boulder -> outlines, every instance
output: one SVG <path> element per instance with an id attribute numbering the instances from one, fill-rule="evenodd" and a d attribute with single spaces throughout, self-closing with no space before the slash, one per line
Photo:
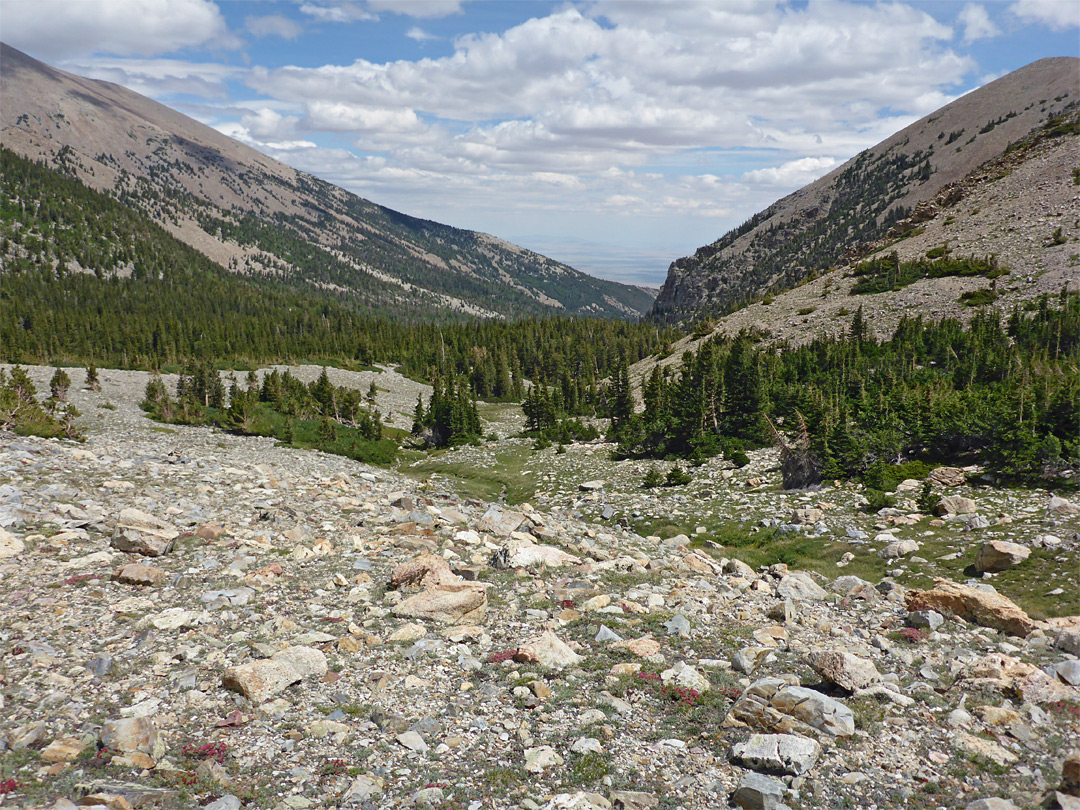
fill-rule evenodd
<path id="1" fill-rule="evenodd" d="M 1019 695 L 1026 703 L 1044 704 L 1066 700 L 1076 700 L 1078 691 L 1033 665 L 1002 653 L 993 653 L 976 660 L 962 669 L 957 680 L 971 687 L 993 688 L 1007 695 Z"/>
<path id="2" fill-rule="evenodd" d="M 935 513 L 940 516 L 945 516 L 971 514 L 977 513 L 977 507 L 975 503 L 972 499 L 961 496 L 946 496 L 941 498 L 935 509 Z"/>
<path id="3" fill-rule="evenodd" d="M 1030 549 L 1024 545 L 1003 541 L 995 540 L 982 544 L 976 556 L 974 565 L 978 572 L 1000 572 L 1015 566 L 1027 559 L 1030 554 Z"/>
<path id="4" fill-rule="evenodd" d="M 525 771 L 537 774 L 549 769 L 563 764 L 563 758 L 550 746 L 545 745 L 537 747 L 525 749 Z"/>
<path id="5" fill-rule="evenodd" d="M 105 722 L 102 728 L 101 742 L 104 747 L 127 754 L 138 753 L 144 754 L 156 760 L 160 759 L 165 753 L 165 743 L 151 719 L 146 717 L 131 717 Z"/>
<path id="6" fill-rule="evenodd" d="M 145 556 L 161 556 L 172 550 L 175 540 L 180 534 L 175 528 L 153 516 L 133 508 L 126 508 L 120 512 L 115 531 L 111 540 L 111 545 L 121 551 L 141 554 Z"/>
<path id="7" fill-rule="evenodd" d="M 817 741 L 800 735 L 782 734 L 767 735 L 754 733 L 747 741 L 734 745 L 731 754 L 732 761 L 743 766 L 760 772 L 798 776 L 810 770 L 821 755 L 821 746 Z"/>
<path id="8" fill-rule="evenodd" d="M 585 492 L 595 492 L 603 489 L 605 485 L 605 482 L 601 480 L 591 480 L 579 484 L 579 490 Z"/>
<path id="9" fill-rule="evenodd" d="M 777 595 L 781 598 L 797 601 L 823 601 L 828 594 L 806 572 L 798 571 L 784 576 L 780 581 L 777 587 Z"/>
<path id="10" fill-rule="evenodd" d="M 522 663 L 536 663 L 549 668 L 561 668 L 579 663 L 583 659 L 552 632 L 548 631 L 519 646 L 513 659 Z"/>
<path id="11" fill-rule="evenodd" d="M 708 691 L 712 686 L 707 678 L 690 665 L 680 660 L 672 668 L 665 670 L 661 673 L 661 679 L 664 684 L 673 683 L 677 686 L 687 689 L 692 689 L 700 693 Z"/>
<path id="12" fill-rule="evenodd" d="M 732 725 L 744 724 L 767 732 L 815 735 L 820 732 L 832 736 L 851 736 L 854 732 L 854 716 L 852 710 L 840 702 L 818 692 L 791 683 L 792 677 L 785 678 L 767 677 L 752 683 L 740 696 L 729 710 L 728 719 Z"/>
<path id="13" fill-rule="evenodd" d="M 581 563 L 581 559 L 553 546 L 519 543 L 509 551 L 507 559 L 508 566 L 514 568 L 538 565 L 549 567 L 558 567 L 566 565 L 576 565 Z"/>
<path id="14" fill-rule="evenodd" d="M 776 810 L 782 806 L 782 801 L 784 786 L 781 782 L 754 772 L 750 772 L 743 775 L 737 788 L 731 796 L 731 803 L 736 806 L 748 810 Z"/>
<path id="15" fill-rule="evenodd" d="M 524 513 L 508 510 L 504 510 L 496 506 L 491 506 L 478 522 L 478 531 L 504 537 L 519 529 L 526 519 Z"/>
<path id="16" fill-rule="evenodd" d="M 824 519 L 824 510 L 817 508 L 803 507 L 794 510 L 790 519 L 790 523 L 801 525 L 813 525 Z"/>
<path id="17" fill-rule="evenodd" d="M 1026 637 L 1039 626 L 1026 613 L 1010 600 L 998 594 L 958 584 L 942 578 L 936 578 L 934 588 L 928 591 L 909 591 L 905 597 L 905 605 L 909 611 L 933 610 L 945 615 L 959 617 L 982 626 L 994 628 L 1013 636 Z"/>
<path id="18" fill-rule="evenodd" d="M 13 535 L 5 529 L 0 528 L 0 559 L 16 556 L 25 550 L 25 545 L 23 541 Z"/>
<path id="19" fill-rule="evenodd" d="M 1047 507 L 1048 513 L 1060 516 L 1068 516 L 1080 514 L 1080 507 L 1068 500 L 1059 496 L 1052 496 L 1049 501 Z"/>
<path id="20" fill-rule="evenodd" d="M 849 653 L 836 651 L 813 651 L 808 654 L 807 661 L 812 668 L 825 679 L 850 692 L 854 692 L 880 680 L 881 676 L 872 662 Z"/>
<path id="21" fill-rule="evenodd" d="M 396 566 L 391 573 L 389 587 L 393 589 L 399 589 L 414 586 L 425 588 L 453 583 L 457 581 L 457 577 L 451 570 L 448 564 L 442 557 L 432 554 L 424 554 L 416 558 Z"/>
<path id="22" fill-rule="evenodd" d="M 160 568 L 139 563 L 130 563 L 117 569 L 112 576 L 114 580 L 122 583 L 143 586 L 158 586 L 164 579 L 167 573 Z"/>
<path id="23" fill-rule="evenodd" d="M 938 467 L 931 471 L 928 477 L 930 482 L 946 487 L 957 487 L 966 484 L 966 474 L 962 469 L 954 467 Z"/>
<path id="24" fill-rule="evenodd" d="M 309 677 L 321 677 L 327 673 L 326 656 L 319 650 L 311 647 L 295 646 L 276 652 L 272 657 L 228 668 L 223 675 L 223 687 L 240 693 L 255 703 L 262 703 L 291 685 Z"/>
<path id="25" fill-rule="evenodd" d="M 878 557 L 884 559 L 895 559 L 900 558 L 918 551 L 920 547 L 916 541 L 909 539 L 903 540 L 894 540 L 876 553 Z"/>
<path id="26" fill-rule="evenodd" d="M 486 585 L 470 581 L 433 587 L 412 596 L 394 606 L 391 612 L 396 616 L 406 618 L 428 619 L 444 624 L 456 625 L 481 623 L 486 615 L 487 604 Z"/>

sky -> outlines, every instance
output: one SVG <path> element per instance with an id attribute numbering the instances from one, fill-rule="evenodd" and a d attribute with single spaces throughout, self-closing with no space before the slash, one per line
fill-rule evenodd
<path id="1" fill-rule="evenodd" d="M 670 262 L 714 241 L 758 211 L 960 95 L 1042 57 L 1080 55 L 1080 0 L 998 0 L 994 2 L 857 2 L 846 0 L 566 0 L 277 0 L 3 0 L 0 39 L 44 61 L 77 74 L 117 82 L 185 113 L 281 161 L 404 213 L 496 235 L 600 277 L 659 286 Z"/>

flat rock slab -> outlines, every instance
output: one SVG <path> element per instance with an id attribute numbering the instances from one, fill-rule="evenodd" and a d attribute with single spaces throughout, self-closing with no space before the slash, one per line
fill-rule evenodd
<path id="1" fill-rule="evenodd" d="M 1038 627 L 1037 623 L 1012 601 L 1001 595 L 958 584 L 945 579 L 937 578 L 933 589 L 928 591 L 909 591 L 905 598 L 905 605 L 909 611 L 933 610 L 946 615 L 956 616 L 980 625 L 1000 630 L 1010 635 L 1026 637 Z"/>
<path id="2" fill-rule="evenodd" d="M 396 616 L 405 618 L 428 619 L 444 624 L 454 625 L 482 623 L 486 615 L 487 603 L 486 587 L 481 583 L 463 582 L 433 587 L 412 596 L 394 606 L 391 612 Z"/>
<path id="3" fill-rule="evenodd" d="M 822 749 L 817 741 L 800 735 L 780 734 L 774 735 L 754 734 L 747 741 L 734 745 L 730 756 L 733 762 L 760 772 L 798 776 L 810 770 L 818 760 Z"/>
<path id="4" fill-rule="evenodd" d="M 478 523 L 478 531 L 505 537 L 518 530 L 527 518 L 520 512 L 491 507 L 487 510 Z"/>
<path id="5" fill-rule="evenodd" d="M 321 677 L 327 673 L 326 657 L 320 650 L 310 647 L 296 646 L 277 652 L 273 657 L 229 668 L 223 674 L 223 687 L 240 693 L 255 703 L 262 703 L 294 683 L 309 677 Z"/>

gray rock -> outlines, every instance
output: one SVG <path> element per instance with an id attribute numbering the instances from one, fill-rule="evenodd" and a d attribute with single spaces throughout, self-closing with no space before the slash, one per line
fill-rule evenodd
<path id="1" fill-rule="evenodd" d="M 852 693 L 882 679 L 872 662 L 849 653 L 836 651 L 812 651 L 807 656 L 807 661 L 816 672 L 829 681 Z"/>
<path id="2" fill-rule="evenodd" d="M 754 772 L 750 772 L 743 775 L 737 788 L 731 796 L 731 800 L 733 804 L 746 810 L 777 810 L 781 805 L 784 787 L 782 783 L 774 779 Z"/>
<path id="3" fill-rule="evenodd" d="M 415 731 L 410 730 L 399 734 L 395 737 L 396 741 L 404 747 L 412 751 L 420 753 L 427 751 L 429 747 L 420 734 Z"/>
<path id="4" fill-rule="evenodd" d="M 728 711 L 730 717 L 754 728 L 769 732 L 809 734 L 820 732 L 833 736 L 851 736 L 854 732 L 854 716 L 852 710 L 838 701 L 813 690 L 791 684 L 786 678 L 767 677 L 752 683 L 740 696 Z"/>
<path id="5" fill-rule="evenodd" d="M 944 624 L 944 617 L 936 611 L 930 610 L 924 610 L 910 612 L 907 617 L 907 624 L 912 627 L 931 630 L 936 630 Z"/>
<path id="6" fill-rule="evenodd" d="M 605 485 L 605 482 L 601 480 L 591 480 L 579 484 L 579 490 L 585 492 L 594 492 L 603 489 Z"/>
<path id="7" fill-rule="evenodd" d="M 161 556 L 172 550 L 175 540 L 180 534 L 175 528 L 153 516 L 133 508 L 128 508 L 121 511 L 111 543 L 113 547 L 125 552 L 141 554 L 145 556 Z"/>
<path id="8" fill-rule="evenodd" d="M 941 516 L 971 514 L 975 514 L 978 508 L 972 499 L 961 496 L 952 495 L 941 498 L 935 509 L 935 513 Z"/>
<path id="9" fill-rule="evenodd" d="M 825 599 L 827 594 L 811 577 L 808 573 L 799 571 L 791 573 L 783 577 L 777 587 L 777 595 L 782 598 L 798 601 L 821 601 Z"/>
<path id="10" fill-rule="evenodd" d="M 680 613 L 676 613 L 669 621 L 664 624 L 667 634 L 683 637 L 689 636 L 691 628 L 690 622 L 685 616 Z"/>
<path id="11" fill-rule="evenodd" d="M 1073 686 L 1080 686 L 1080 661 L 1074 659 L 1070 659 L 1046 667 L 1045 671 L 1063 682 Z"/>
<path id="12" fill-rule="evenodd" d="M 255 703 L 263 702 L 292 684 L 309 677 L 321 677 L 327 673 L 326 657 L 320 650 L 310 647 L 296 646 L 280 651 L 270 658 L 228 668 L 223 675 L 223 687 L 239 692 Z"/>
<path id="13" fill-rule="evenodd" d="M 965 810 L 1017 810 L 1016 806 L 1011 800 L 993 797 L 981 799 L 971 802 L 966 805 Z"/>
<path id="14" fill-rule="evenodd" d="M 362 774 L 356 778 L 342 796 L 341 801 L 341 806 L 346 807 L 358 806 L 376 797 L 382 793 L 384 781 L 381 777 L 377 777 L 370 774 Z"/>
<path id="15" fill-rule="evenodd" d="M 747 741 L 736 744 L 732 749 L 731 756 L 732 761 L 757 771 L 776 774 L 800 775 L 810 770 L 818 760 L 822 750 L 820 744 L 814 740 L 800 735 L 782 734 L 767 735 L 763 734 L 754 734 Z"/>
<path id="16" fill-rule="evenodd" d="M 242 805 L 239 798 L 231 794 L 226 794 L 218 799 L 202 807 L 202 810 L 240 810 Z"/>
<path id="17" fill-rule="evenodd" d="M 623 639 L 617 634 L 605 625 L 601 625 L 599 630 L 595 638 L 596 642 L 622 641 Z"/>
<path id="18" fill-rule="evenodd" d="M 659 804 L 659 799 L 652 794 L 638 791 L 611 791 L 610 797 L 614 810 L 650 810 Z"/>
<path id="19" fill-rule="evenodd" d="M 1027 559 L 1030 554 L 1030 548 L 1019 544 L 995 540 L 982 544 L 976 556 L 974 565 L 978 572 L 997 572 L 1006 570 L 1015 566 Z"/>

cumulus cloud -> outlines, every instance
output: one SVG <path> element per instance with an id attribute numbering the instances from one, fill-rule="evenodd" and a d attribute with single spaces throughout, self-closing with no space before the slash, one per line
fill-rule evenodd
<path id="1" fill-rule="evenodd" d="M 837 165 L 837 159 L 830 157 L 807 157 L 786 162 L 778 167 L 771 167 L 749 171 L 743 174 L 742 179 L 747 182 L 792 189 L 801 187 L 821 177 Z"/>
<path id="2" fill-rule="evenodd" d="M 226 98 L 228 94 L 227 81 L 241 73 L 241 69 L 226 65 L 170 59 L 121 59 L 105 57 L 98 57 L 86 60 L 77 58 L 64 62 L 62 67 L 79 75 L 120 84 L 141 94 L 152 97 L 161 97 L 182 94 L 211 99 Z"/>
<path id="3" fill-rule="evenodd" d="M 288 40 L 294 39 L 302 33 L 302 27 L 295 21 L 282 15 L 248 16 L 245 20 L 245 28 L 252 34 L 258 37 L 275 36 Z"/>
<path id="4" fill-rule="evenodd" d="M 240 42 L 230 34 L 218 7 L 209 0 L 67 0 L 5 0 L 3 14 L 3 35 L 5 41 L 42 59 L 58 60 L 98 53 L 147 56 L 169 53 L 186 47 L 211 44 L 220 47 L 235 48 Z"/>
<path id="5" fill-rule="evenodd" d="M 1080 6 L 1073 0 L 1016 0 L 1009 8 L 1011 12 L 1024 21 L 1045 25 L 1053 30 L 1062 30 L 1072 27 L 1080 27 Z"/>
<path id="6" fill-rule="evenodd" d="M 964 31 L 963 35 L 964 41 L 968 43 L 983 39 L 996 37 L 1001 33 L 1000 29 L 994 24 L 984 6 L 972 3 L 968 3 L 961 11 L 957 18 Z"/>

